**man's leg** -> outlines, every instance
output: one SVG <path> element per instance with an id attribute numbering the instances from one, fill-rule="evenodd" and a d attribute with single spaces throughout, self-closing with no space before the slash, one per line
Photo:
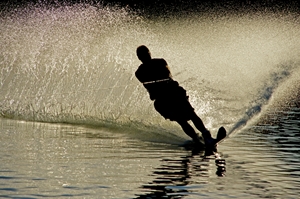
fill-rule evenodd
<path id="1" fill-rule="evenodd" d="M 183 130 L 188 136 L 192 138 L 195 143 L 199 143 L 200 141 L 198 135 L 190 124 L 186 121 L 182 120 L 183 121 L 177 121 L 177 123 L 181 126 Z"/>
<path id="2" fill-rule="evenodd" d="M 198 130 L 201 132 L 205 142 L 205 144 L 210 145 L 214 144 L 215 143 L 215 139 L 212 138 L 210 131 L 207 130 L 199 116 L 194 112 L 194 113 L 191 118 L 192 121 Z"/>
<path id="3" fill-rule="evenodd" d="M 200 118 L 201 117 L 198 117 L 196 113 L 194 113 L 191 118 L 192 121 L 197 129 L 202 133 L 203 137 L 211 137 L 211 135 L 209 131 L 207 130 L 202 121 Z"/>

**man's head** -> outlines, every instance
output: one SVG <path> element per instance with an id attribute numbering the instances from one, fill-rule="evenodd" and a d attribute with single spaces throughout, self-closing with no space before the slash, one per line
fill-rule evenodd
<path id="1" fill-rule="evenodd" d="M 138 47 L 136 51 L 137 55 L 139 59 L 140 60 L 144 63 L 149 61 L 150 59 L 151 61 L 151 54 L 149 50 L 146 46 L 142 45 Z"/>

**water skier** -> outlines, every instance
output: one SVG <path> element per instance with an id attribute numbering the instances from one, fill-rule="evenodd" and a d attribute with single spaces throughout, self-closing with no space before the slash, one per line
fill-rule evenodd
<path id="1" fill-rule="evenodd" d="M 217 139 L 212 138 L 210 131 L 206 129 L 201 119 L 197 115 L 194 111 L 194 109 L 189 102 L 187 94 L 185 89 L 180 86 L 178 82 L 172 79 L 171 73 L 166 61 L 163 59 L 152 59 L 151 54 L 149 50 L 146 46 L 142 45 L 136 49 L 137 56 L 142 63 L 139 67 L 135 73 L 136 78 L 144 85 L 150 95 L 150 99 L 154 101 L 154 106 L 157 111 L 166 119 L 170 119 L 171 121 L 175 121 L 181 126 L 183 130 L 188 136 L 192 138 L 195 143 L 200 146 L 200 142 L 199 137 L 192 126 L 187 122 L 190 120 L 194 123 L 195 127 L 202 133 L 206 147 L 213 147 L 217 143 Z"/>

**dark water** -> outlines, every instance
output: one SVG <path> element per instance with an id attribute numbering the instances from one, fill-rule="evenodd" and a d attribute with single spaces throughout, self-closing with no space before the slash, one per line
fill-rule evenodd
<path id="1" fill-rule="evenodd" d="M 175 144 L 149 142 L 129 136 L 121 132 L 114 132 L 71 125 L 36 123 L 1 119 L 1 144 L 0 189 L 2 198 L 41 198 L 45 197 L 56 198 L 171 198 L 297 198 L 299 194 L 300 175 L 299 142 L 299 135 L 300 125 L 299 116 L 300 112 L 298 107 L 291 107 L 290 109 L 276 114 L 271 124 L 260 124 L 244 130 L 220 144 L 218 157 L 214 156 L 205 156 L 204 152 L 193 154 Z M 219 177 L 221 173 L 223 177 Z"/>
<path id="2" fill-rule="evenodd" d="M 300 37 L 299 14 L 293 9 L 272 9 L 268 6 L 257 10 L 255 6 L 248 13 L 247 9 L 226 11 L 226 6 L 219 10 L 212 7 L 208 9 L 183 10 L 171 4 L 172 13 L 151 12 L 132 6 L 90 2 L 38 3 L 28 3 L 23 2 L 11 7 L 4 4 L 0 11 L 0 155 L 0 198 L 220 198 L 297 198 L 299 194 L 299 149 L 300 113 L 299 109 L 300 71 Z M 162 57 L 167 60 L 174 78 L 188 91 L 190 102 L 214 136 L 219 126 L 224 126 L 230 134 L 228 139 L 221 143 L 216 155 L 207 155 L 202 151 L 194 153 L 179 146 L 189 139 L 176 124 L 165 120 L 155 111 L 146 91 L 134 77 L 134 73 L 140 63 L 135 54 L 136 47 L 142 44 L 148 45 L 154 57 Z M 180 14 L 172 11 L 180 9 Z"/>

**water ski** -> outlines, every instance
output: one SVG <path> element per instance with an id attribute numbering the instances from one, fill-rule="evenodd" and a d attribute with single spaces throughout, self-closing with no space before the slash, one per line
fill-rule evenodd
<path id="1" fill-rule="evenodd" d="M 219 128 L 216 139 L 217 141 L 215 145 L 215 146 L 226 138 L 227 134 L 226 130 L 223 126 Z"/>
<path id="2" fill-rule="evenodd" d="M 214 145 L 210 146 L 207 147 L 206 145 L 206 150 L 211 150 L 216 151 L 218 143 L 219 143 L 225 139 L 227 135 L 227 133 L 224 127 L 220 127 L 218 131 L 216 139 L 216 143 Z"/>
<path id="3" fill-rule="evenodd" d="M 215 144 L 211 146 L 206 146 L 202 137 L 199 137 L 200 142 L 201 143 L 196 145 L 192 140 L 190 140 L 186 141 L 182 146 L 187 149 L 189 150 L 193 149 L 197 149 L 199 150 L 203 149 L 208 150 L 216 150 L 218 143 L 219 143 L 225 139 L 227 135 L 226 131 L 224 127 L 220 127 L 218 131 Z"/>

